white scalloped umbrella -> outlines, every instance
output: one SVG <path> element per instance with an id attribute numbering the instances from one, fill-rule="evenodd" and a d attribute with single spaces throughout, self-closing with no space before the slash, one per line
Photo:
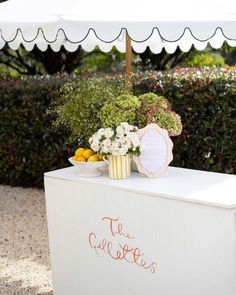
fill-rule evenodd
<path id="1" fill-rule="evenodd" d="M 128 72 L 130 71 L 131 55 L 131 47 L 140 54 L 149 46 L 152 53 L 160 53 L 164 47 L 168 53 L 173 53 L 177 47 L 186 52 L 193 46 L 198 50 L 202 50 L 209 44 L 214 48 L 220 48 L 225 40 L 231 46 L 236 46 L 236 0 L 200 0 L 192 2 L 188 0 L 145 0 L 120 0 L 116 1 L 106 0 L 24 0 L 10 0 L 0 4 L 0 49 L 7 43 L 13 49 L 17 49 L 21 43 L 28 50 L 32 50 L 35 45 L 43 52 L 49 46 L 55 51 L 59 51 L 62 45 L 69 51 L 74 51 L 81 45 L 85 51 L 91 51 L 98 45 L 103 52 L 109 52 L 114 45 L 121 52 L 127 52 L 126 64 Z"/>

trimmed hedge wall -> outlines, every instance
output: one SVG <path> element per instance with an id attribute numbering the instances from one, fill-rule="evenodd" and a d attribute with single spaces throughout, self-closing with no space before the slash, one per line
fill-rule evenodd
<path id="1" fill-rule="evenodd" d="M 236 173 L 235 155 L 236 157 L 236 144 L 235 138 L 236 130 L 236 70 L 228 68 L 228 69 L 201 70 L 197 69 L 176 70 L 168 72 L 152 72 L 135 74 L 133 87 L 135 95 L 151 91 L 166 96 L 171 102 L 174 110 L 181 115 L 184 129 L 182 135 L 173 139 L 174 143 L 174 160 L 171 165 L 196 169 L 230 173 Z M 10 78 L 0 78 L 0 183 L 13 185 L 32 186 L 43 186 L 43 172 L 67 166 L 67 158 L 73 146 L 65 146 L 65 142 L 69 135 L 67 130 L 60 128 L 52 130 L 53 115 L 46 112 L 51 103 L 56 100 L 59 95 L 58 90 L 69 80 L 69 76 L 58 75 L 49 77 L 30 77 L 22 79 Z"/>
<path id="2" fill-rule="evenodd" d="M 62 167 L 67 164 L 66 160 L 67 154 L 64 144 L 67 137 L 66 130 L 59 129 L 55 131 L 51 129 L 52 116 L 47 115 L 46 111 L 52 100 L 58 96 L 58 89 L 69 79 L 65 76 L 53 76 L 55 77 L 31 78 L 18 79 L 12 78 L 4 78 L 0 79 L 0 183 L 13 185 L 32 186 L 42 186 L 43 182 L 43 172 Z"/>

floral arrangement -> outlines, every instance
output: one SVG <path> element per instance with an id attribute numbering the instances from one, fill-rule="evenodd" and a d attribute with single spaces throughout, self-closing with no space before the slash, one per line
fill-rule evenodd
<path id="1" fill-rule="evenodd" d="M 115 128 L 111 128 L 111 127 L 99 129 L 89 140 L 90 145 L 92 150 L 103 155 L 123 156 L 127 154 L 140 155 L 140 143 L 139 138 L 136 132 L 138 128 L 132 125 L 130 125 L 126 122 L 122 122 Z"/>
<path id="2" fill-rule="evenodd" d="M 146 126 L 148 122 L 147 121 L 147 114 L 150 110 L 152 108 L 157 108 L 164 110 L 170 109 L 170 104 L 166 98 L 162 96 L 159 96 L 155 94 L 150 92 L 151 93 L 146 93 L 142 95 L 141 94 L 138 98 L 140 102 L 140 106 L 136 111 L 137 125 L 138 123 L 139 128 L 142 128 Z M 159 125 L 157 122 L 156 123 Z"/>
<path id="3" fill-rule="evenodd" d="M 128 122 L 129 124 L 136 125 L 140 128 L 144 128 L 147 124 L 152 123 L 156 123 L 162 128 L 167 129 L 170 136 L 176 136 L 182 133 L 182 125 L 180 116 L 175 113 L 171 108 L 169 101 L 165 97 L 156 95 L 156 94 L 150 92 L 137 97 L 132 95 L 121 95 L 116 98 L 110 102 L 105 104 L 102 108 L 100 112 L 101 123 L 104 128 L 108 128 L 109 127 L 114 128 L 122 122 Z"/>
<path id="4" fill-rule="evenodd" d="M 137 97 L 132 95 L 131 95 L 124 94 L 119 96 L 110 102 L 105 104 L 102 108 L 100 112 L 100 117 L 102 125 L 105 128 L 109 127 L 114 128 L 120 124 L 122 122 L 127 122 L 130 124 L 135 124 L 136 118 L 135 112 L 136 110 L 140 105 L 140 103 Z"/>
<path id="5" fill-rule="evenodd" d="M 169 110 L 163 110 L 162 108 L 158 107 L 155 106 L 148 111 L 145 117 L 148 124 L 152 123 L 156 123 L 162 128 L 168 130 L 169 136 L 177 136 L 181 134 L 182 130 L 182 128 L 181 117 L 173 111 Z"/>

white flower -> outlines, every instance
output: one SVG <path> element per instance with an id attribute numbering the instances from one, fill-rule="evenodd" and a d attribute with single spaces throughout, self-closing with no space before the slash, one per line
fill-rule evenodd
<path id="1" fill-rule="evenodd" d="M 116 129 L 116 130 L 118 137 L 125 135 L 124 134 L 124 129 L 120 126 L 119 125 Z"/>
<path id="2" fill-rule="evenodd" d="M 121 138 L 117 138 L 113 143 L 113 146 L 116 147 L 120 148 L 122 145 Z"/>
<path id="3" fill-rule="evenodd" d="M 102 133 L 96 133 L 95 135 L 95 139 L 99 141 L 100 141 L 103 135 Z"/>
<path id="4" fill-rule="evenodd" d="M 101 153 L 106 154 L 110 152 L 110 149 L 108 147 L 104 146 L 102 146 L 101 149 Z"/>
<path id="5" fill-rule="evenodd" d="M 130 140 L 131 140 L 137 136 L 136 133 L 132 132 L 130 132 L 127 134 L 127 138 Z"/>
<path id="6" fill-rule="evenodd" d="M 98 133 L 96 133 L 90 138 L 92 139 L 90 143 L 94 142 L 95 141 L 99 142 L 101 138 L 102 135 L 97 132 Z"/>
<path id="7" fill-rule="evenodd" d="M 114 131 L 110 128 L 106 128 L 104 132 L 104 136 L 107 138 L 111 138 L 114 134 Z"/>
<path id="8" fill-rule="evenodd" d="M 140 142 L 139 138 L 133 138 L 132 141 L 133 148 L 134 146 L 135 148 L 139 146 L 140 146 Z"/>
<path id="9" fill-rule="evenodd" d="M 129 132 L 127 135 L 127 141 L 130 141 L 131 145 L 135 147 L 141 146 L 140 145 L 140 141 L 138 136 L 137 133 L 133 132 Z"/>
<path id="10" fill-rule="evenodd" d="M 97 137 L 96 136 L 93 140 L 93 143 L 98 144 L 100 144 L 100 139 Z"/>
<path id="11" fill-rule="evenodd" d="M 119 140 L 117 138 L 113 143 L 112 141 L 111 150 L 116 149 L 118 149 L 120 146 L 121 145 Z"/>
<path id="12" fill-rule="evenodd" d="M 100 148 L 101 147 L 97 144 L 92 143 L 91 145 L 91 149 L 94 151 L 98 152 Z"/>
<path id="13" fill-rule="evenodd" d="M 118 143 L 121 145 L 126 143 L 127 142 L 127 138 L 124 136 L 122 137 L 120 137 L 117 142 Z"/>
<path id="14" fill-rule="evenodd" d="M 89 144 L 92 144 L 93 138 L 93 136 L 89 138 Z"/>
<path id="15" fill-rule="evenodd" d="M 97 131 L 89 140 L 91 147 L 94 151 L 99 152 L 103 154 L 111 154 L 115 156 L 123 156 L 130 152 L 135 152 L 140 145 L 139 137 L 136 132 L 137 127 L 130 125 L 126 122 L 122 122 L 115 130 L 111 128 L 105 128 L 107 129 L 102 128 Z"/>
<path id="16" fill-rule="evenodd" d="M 119 124 L 121 125 L 120 126 L 124 128 L 122 129 L 128 130 L 129 130 L 129 129 L 131 125 L 130 126 L 127 122 L 123 122 Z"/>
<path id="17" fill-rule="evenodd" d="M 104 128 L 100 128 L 97 133 L 97 135 L 101 137 L 102 136 L 104 135 L 105 131 L 105 129 Z"/>
<path id="18" fill-rule="evenodd" d="M 111 153 L 112 153 L 113 156 L 119 156 L 120 154 L 120 149 L 118 148 L 113 148 Z"/>
<path id="19" fill-rule="evenodd" d="M 126 132 L 127 133 L 134 130 L 137 130 L 135 126 L 131 125 L 130 126 L 127 122 L 123 122 L 120 124 Z"/>
<path id="20" fill-rule="evenodd" d="M 126 155 L 128 151 L 128 147 L 127 146 L 123 146 L 121 147 L 113 148 L 112 153 L 112 155 L 118 156 L 122 156 Z"/>
<path id="21" fill-rule="evenodd" d="M 111 144 L 111 140 L 109 139 L 105 139 L 104 141 L 103 139 L 102 146 L 109 148 L 110 148 Z"/>
<path id="22" fill-rule="evenodd" d="M 122 155 L 122 156 L 126 155 L 128 151 L 128 147 L 125 145 L 123 145 L 120 149 L 120 155 Z"/>
<path id="23" fill-rule="evenodd" d="M 132 146 L 132 142 L 128 139 L 127 138 L 125 144 L 128 148 L 129 150 Z"/>

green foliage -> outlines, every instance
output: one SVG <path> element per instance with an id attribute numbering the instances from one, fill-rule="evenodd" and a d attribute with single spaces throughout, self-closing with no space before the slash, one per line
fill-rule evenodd
<path id="1" fill-rule="evenodd" d="M 71 131 L 71 139 L 78 139 L 78 144 L 82 146 L 88 145 L 88 140 L 100 127 L 101 129 L 100 111 L 104 104 L 113 100 L 117 96 L 124 92 L 124 81 L 117 79 L 108 79 L 96 77 L 95 78 L 81 79 L 78 81 L 73 81 L 65 84 L 61 90 L 61 96 L 58 102 L 53 109 L 57 116 L 57 118 L 54 124 L 57 126 L 63 125 Z"/>
<path id="2" fill-rule="evenodd" d="M 171 68 L 175 67 L 183 62 L 191 55 L 193 50 L 195 53 L 194 49 L 192 49 L 188 52 L 182 52 L 178 47 L 175 52 L 171 54 L 167 53 L 164 48 L 159 54 L 156 54 L 152 53 L 152 52 L 148 46 L 145 51 L 143 53 L 139 54 L 139 59 L 136 63 L 141 70 L 157 70 L 155 71 L 164 70 L 168 70 Z"/>
<path id="3" fill-rule="evenodd" d="M 221 67 L 225 65 L 224 58 L 218 53 L 211 53 L 211 54 L 204 52 L 206 53 L 203 53 L 193 54 L 184 61 L 184 65 L 190 67 L 200 67 L 209 66 L 207 67 L 219 66 Z"/>
<path id="4" fill-rule="evenodd" d="M 69 152 L 67 147 L 63 146 L 68 136 L 67 131 L 59 127 L 56 131 L 51 128 L 53 116 L 46 114 L 46 110 L 50 104 L 58 95 L 57 91 L 67 80 L 68 76 L 53 76 L 41 78 L 41 77 L 23 79 L 9 78 L 1 78 L 0 81 L 0 174 L 0 183 L 25 186 L 42 186 L 43 182 L 43 173 L 47 171 L 66 166 Z"/>
<path id="5" fill-rule="evenodd" d="M 61 72 L 71 74 L 78 67 L 82 65 L 82 60 L 90 54 L 85 52 L 79 47 L 77 51 L 71 52 L 66 51 L 66 49 L 62 47 L 59 52 L 54 52 L 49 46 L 46 51 L 43 52 L 35 46 L 31 51 L 27 51 L 22 45 L 17 50 L 13 50 L 6 45 L 0 50 L 0 66 L 4 69 L 11 72 L 15 75 L 38 75 L 55 74 Z"/>
<path id="6" fill-rule="evenodd" d="M 121 123 L 123 122 L 127 122 L 132 125 L 134 125 L 136 120 L 136 116 L 135 113 L 137 109 L 140 105 L 140 103 L 137 97 L 131 95 L 123 94 L 125 95 L 121 95 L 114 99 L 109 103 L 105 104 L 101 110 L 100 116 L 101 118 L 102 126 L 106 128 L 109 127 L 115 128 L 116 127 Z"/>
<path id="7" fill-rule="evenodd" d="M 223 45 L 219 50 L 224 59 L 226 64 L 231 66 L 236 64 L 236 48 L 234 47 L 229 46 L 226 41 Z"/>
<path id="8" fill-rule="evenodd" d="M 12 50 L 6 44 L 0 51 L 0 72 L 9 72 L 14 75 L 40 75 L 60 73 L 76 74 L 102 72 L 108 73 L 123 72 L 125 65 L 125 54 L 118 51 L 114 46 L 110 52 L 101 52 L 98 46 L 92 52 L 86 52 L 80 46 L 75 52 L 68 52 L 63 46 L 59 52 L 54 52 L 49 46 L 46 51 L 42 52 L 35 46 L 32 51 L 26 51 L 22 45 L 16 50 Z M 199 53 L 193 46 L 188 52 L 182 52 L 178 47 L 173 54 L 168 54 L 164 49 L 158 54 L 153 54 L 148 47 L 143 53 L 139 54 L 133 52 L 133 70 L 141 69 L 142 70 L 168 70 L 177 66 L 189 66 L 193 67 L 212 66 L 222 66 L 226 63 L 230 65 L 235 64 L 235 50 L 230 47 L 225 43 L 222 49 L 217 51 L 209 46 L 205 49 L 203 53 Z"/>
<path id="9" fill-rule="evenodd" d="M 109 52 L 102 52 L 100 51 L 98 45 L 97 48 L 92 52 L 83 58 L 81 63 L 82 63 L 79 69 L 82 72 L 102 72 L 100 71 L 107 72 L 112 72 L 123 71 L 124 65 L 125 55 L 124 53 L 120 53 L 115 47 Z"/>
<path id="10" fill-rule="evenodd" d="M 123 70 L 125 57 L 124 53 L 120 53 L 114 47 L 110 52 L 106 53 L 100 51 L 98 46 L 92 52 L 86 52 L 80 46 L 75 52 L 68 52 L 63 46 L 58 52 L 54 52 L 49 46 L 46 51 L 42 52 L 35 46 L 32 51 L 26 51 L 22 45 L 17 50 L 13 50 L 6 45 L 0 51 L 0 71 L 10 72 L 16 75 L 40 75 L 60 73 L 77 74 L 81 73 L 103 71 L 110 72 Z"/>
<path id="11" fill-rule="evenodd" d="M 160 96 L 167 97 L 173 108 L 182 117 L 183 131 L 181 135 L 173 139 L 174 143 L 174 160 L 171 165 L 182 167 L 230 173 L 236 173 L 235 157 L 236 145 L 235 137 L 236 131 L 236 70 L 232 68 L 220 68 L 210 69 L 205 68 L 201 69 L 188 69 L 165 72 L 157 72 L 139 73 L 134 76 L 133 90 L 135 95 L 140 95 L 147 92 L 153 92 Z M 0 182 L 5 184 L 31 186 L 42 186 L 43 172 L 67 166 L 68 162 L 67 158 L 73 153 L 69 150 L 75 146 L 64 146 L 70 135 L 66 127 L 51 128 L 53 122 L 56 118 L 54 113 L 45 112 L 51 104 L 58 96 L 58 90 L 66 83 L 71 82 L 66 75 L 38 78 L 1 78 L 0 84 Z M 72 82 L 79 80 L 75 77 Z M 91 122 L 95 118 L 91 117 Z M 57 104 L 61 102 L 62 97 Z"/>

